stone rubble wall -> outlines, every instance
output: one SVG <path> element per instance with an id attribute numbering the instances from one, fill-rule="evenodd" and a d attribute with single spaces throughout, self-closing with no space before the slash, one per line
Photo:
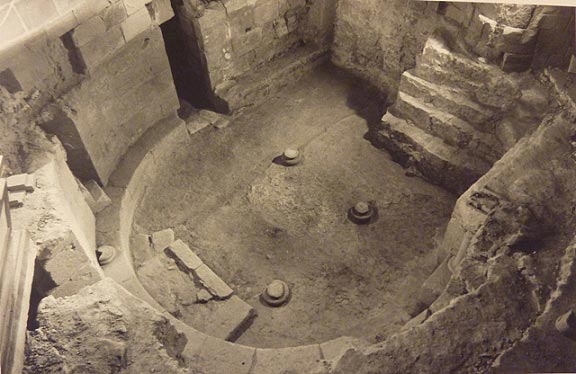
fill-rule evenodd
<path id="1" fill-rule="evenodd" d="M 227 81 L 240 76 L 299 45 L 304 42 L 311 42 L 324 45 L 330 41 L 335 5 L 335 0 L 228 0 L 211 2 L 203 6 L 187 0 L 177 10 L 180 23 L 189 38 L 189 48 L 195 61 L 202 61 L 213 90 Z"/>
<path id="2" fill-rule="evenodd" d="M 434 2 L 426 3 L 389 0 L 383 3 L 379 1 L 365 1 L 343 0 L 338 4 L 335 28 L 335 39 L 332 49 L 332 61 L 337 65 L 355 72 L 378 86 L 393 98 L 396 93 L 401 73 L 414 67 L 428 36 L 437 29 L 441 29 L 452 36 L 452 42 L 468 53 L 483 57 L 491 63 L 498 65 L 505 71 L 524 71 L 531 67 L 540 68 L 547 66 L 568 67 L 572 50 L 574 14 L 571 8 L 518 5 L 448 2 L 441 4 Z"/>
<path id="3" fill-rule="evenodd" d="M 338 2 L 335 26 L 335 38 L 332 48 L 332 62 L 338 66 L 354 72 L 380 89 L 393 95 L 397 88 L 402 72 L 413 67 L 429 34 L 433 31 L 437 21 L 437 2 L 429 2 L 394 0 L 381 1 L 377 0 L 358 1 L 354 0 L 342 0 Z"/>
<path id="4" fill-rule="evenodd" d="M 466 44 L 475 53 L 498 65 L 505 71 L 524 71 L 531 67 L 542 68 L 547 66 L 556 67 L 567 67 L 573 50 L 572 44 L 574 32 L 574 13 L 572 8 L 562 7 L 523 5 L 456 3 L 448 3 L 441 12 L 447 21 L 458 26 Z"/>

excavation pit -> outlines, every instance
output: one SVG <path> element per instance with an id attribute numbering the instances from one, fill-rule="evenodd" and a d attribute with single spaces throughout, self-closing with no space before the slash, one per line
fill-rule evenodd
<path id="1" fill-rule="evenodd" d="M 194 133 L 189 142 L 171 146 L 174 151 L 163 153 L 163 166 L 150 182 L 145 196 L 136 211 L 135 222 L 144 234 L 172 227 L 176 237 L 189 245 L 197 256 L 234 291 L 234 295 L 252 307 L 257 315 L 235 342 L 243 345 L 271 348 L 319 343 L 343 336 L 353 336 L 373 341 L 397 331 L 411 318 L 409 313 L 418 297 L 420 285 L 437 265 L 434 243 L 442 234 L 455 202 L 455 195 L 423 180 L 405 177 L 403 168 L 365 138 L 378 114 L 382 104 L 354 78 L 332 66 L 323 66 L 303 78 L 308 84 L 289 86 L 267 103 L 244 110 L 225 130 Z M 177 292 L 178 286 L 163 281 L 159 274 L 150 294 L 168 309 L 179 313 L 181 319 L 201 331 L 208 331 L 205 324 L 195 319 L 197 304 L 189 306 L 171 302 L 164 295 Z M 260 297 L 269 279 L 279 279 L 293 285 L 291 301 L 280 308 L 272 308 L 262 303 Z M 375 206 L 382 207 L 382 213 L 368 225 L 357 225 L 342 216 L 357 201 L 367 201 L 368 214 L 375 213 Z M 284 148 L 286 139 L 299 146 L 298 153 L 286 151 L 288 158 L 306 156 L 306 162 L 293 169 L 269 161 L 271 155 Z M 218 301 L 210 300 L 205 307 L 216 306 Z"/>
<path id="2" fill-rule="evenodd" d="M 19 0 L 4 4 L 0 94 L 2 124 L 0 177 L 34 175 L 32 187 L 19 192 L 13 177 L 1 182 L 0 249 L 0 314 L 3 318 L 0 372 L 13 373 L 57 372 L 74 367 L 100 372 L 305 373 L 481 373 L 574 371 L 574 303 L 576 183 L 574 121 L 576 116 L 573 44 L 574 13 L 563 8 L 470 3 L 334 0 L 182 1 L 45 1 Z M 324 64 L 329 61 L 348 71 L 353 77 Z"/>

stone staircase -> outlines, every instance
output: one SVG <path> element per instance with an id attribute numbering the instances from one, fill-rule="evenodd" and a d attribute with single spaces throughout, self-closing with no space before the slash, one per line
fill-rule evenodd
<path id="1" fill-rule="evenodd" d="M 415 68 L 403 73 L 396 101 L 383 118 L 383 126 L 374 135 L 375 145 L 387 148 L 396 160 L 417 174 L 458 194 L 463 192 L 492 166 L 506 152 L 497 135 L 497 125 L 507 114 L 521 95 L 519 88 L 506 74 L 496 67 L 483 63 L 465 55 L 452 52 L 440 35 L 433 35 L 428 40 Z"/>

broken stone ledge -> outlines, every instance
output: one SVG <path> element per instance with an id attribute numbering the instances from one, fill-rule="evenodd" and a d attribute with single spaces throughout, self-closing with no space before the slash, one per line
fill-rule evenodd
<path id="1" fill-rule="evenodd" d="M 113 203 L 98 214 L 96 228 L 98 245 L 111 245 L 117 248 L 118 256 L 113 262 L 103 267 L 104 274 L 126 289 L 130 294 L 146 303 L 169 320 L 179 333 L 184 333 L 188 341 L 181 355 L 187 366 L 208 373 L 234 373 L 238 374 L 259 373 L 285 373 L 290 372 L 312 374 L 328 374 L 344 354 L 349 350 L 367 345 L 364 341 L 347 337 L 335 339 L 324 343 L 305 346 L 274 349 L 260 349 L 232 343 L 204 334 L 180 321 L 164 310 L 149 294 L 140 283 L 135 272 L 129 244 L 135 210 L 148 185 L 154 182 L 154 177 L 160 169 L 166 167 L 163 155 L 186 146 L 189 141 L 189 134 L 184 122 L 175 116 L 161 121 L 150 129 L 131 147 L 110 179 L 106 192 Z"/>

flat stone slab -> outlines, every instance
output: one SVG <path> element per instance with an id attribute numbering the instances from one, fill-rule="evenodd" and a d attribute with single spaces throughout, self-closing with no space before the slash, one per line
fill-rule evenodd
<path id="1" fill-rule="evenodd" d="M 160 256 L 156 256 L 145 262 L 137 271 L 138 277 L 142 285 L 147 291 L 165 310 L 174 315 L 178 313 L 183 301 L 189 300 L 194 301 L 196 297 L 197 290 L 189 276 L 177 269 L 173 271 L 168 270 L 164 263 L 167 259 Z"/>
<path id="2" fill-rule="evenodd" d="M 203 265 L 202 261 L 188 246 L 188 245 L 181 240 L 177 240 L 169 245 L 166 249 L 166 254 L 176 260 L 186 271 L 191 272 L 196 270 Z"/>
<path id="3" fill-rule="evenodd" d="M 225 300 L 214 300 L 201 304 L 195 304 L 187 313 L 183 312 L 186 316 L 186 323 L 201 330 L 208 335 L 228 341 L 235 341 L 249 326 L 256 313 L 252 307 L 237 296 L 235 295 Z"/>
<path id="4" fill-rule="evenodd" d="M 100 212 L 112 203 L 111 199 L 95 180 L 91 180 L 85 183 L 86 188 L 89 192 L 93 199 L 94 204 L 90 206 L 95 214 Z"/>
<path id="5" fill-rule="evenodd" d="M 199 111 L 199 117 L 200 117 L 206 120 L 209 124 L 213 125 L 223 116 L 218 113 L 203 109 Z"/>
<path id="6" fill-rule="evenodd" d="M 315 374 L 329 373 L 328 369 L 322 359 L 320 345 L 303 346 L 277 349 L 256 349 L 255 364 L 250 374 L 290 373 Z"/>
<path id="7" fill-rule="evenodd" d="M 159 231 L 152 234 L 152 242 L 155 252 L 163 252 L 167 247 L 173 243 L 175 238 L 174 233 L 172 229 L 167 229 Z"/>
<path id="8" fill-rule="evenodd" d="M 206 265 L 203 264 L 194 270 L 195 273 L 200 282 L 216 297 L 222 299 L 226 299 L 232 295 L 233 291 L 227 284 Z"/>
<path id="9" fill-rule="evenodd" d="M 195 116 L 188 119 L 187 119 L 186 123 L 186 127 L 188 131 L 189 134 L 192 135 L 211 125 L 210 121 L 203 117 L 197 116 Z"/>
<path id="10" fill-rule="evenodd" d="M 137 268 L 154 256 L 154 252 L 151 243 L 151 238 L 149 235 L 141 234 L 136 234 L 130 238 L 130 252 L 131 252 L 135 267 Z"/>
<path id="11" fill-rule="evenodd" d="M 212 125 L 217 129 L 222 129 L 226 128 L 230 124 L 230 120 L 227 118 L 223 116 Z"/>
<path id="12" fill-rule="evenodd" d="M 13 175 L 7 178 L 7 183 L 8 191 L 13 192 L 20 191 L 33 192 L 35 185 L 35 179 L 34 175 L 28 174 L 20 174 L 16 175 Z"/>
<path id="13" fill-rule="evenodd" d="M 24 199 L 26 195 L 26 191 L 22 190 L 22 191 L 9 192 L 8 194 L 9 200 L 9 205 L 12 209 L 13 208 L 19 207 L 23 205 Z"/>
<path id="14" fill-rule="evenodd" d="M 200 350 L 191 362 L 190 367 L 198 370 L 203 373 L 223 373 L 246 374 L 250 373 L 255 353 L 255 348 L 229 343 L 213 337 L 209 336 L 203 343 Z"/>

